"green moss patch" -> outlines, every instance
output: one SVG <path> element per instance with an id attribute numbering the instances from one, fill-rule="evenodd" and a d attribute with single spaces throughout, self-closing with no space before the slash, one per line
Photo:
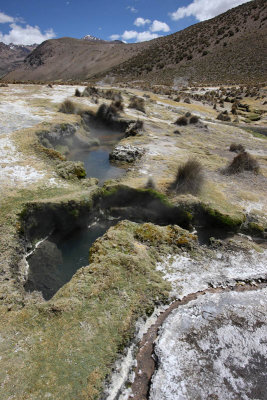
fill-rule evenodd
<path id="1" fill-rule="evenodd" d="M 245 219 L 245 216 L 240 213 L 240 215 L 238 214 L 229 214 L 223 213 L 217 209 L 211 207 L 207 205 L 203 205 L 203 210 L 211 224 L 215 227 L 215 226 L 220 227 L 231 230 L 236 231 L 238 230 Z"/>

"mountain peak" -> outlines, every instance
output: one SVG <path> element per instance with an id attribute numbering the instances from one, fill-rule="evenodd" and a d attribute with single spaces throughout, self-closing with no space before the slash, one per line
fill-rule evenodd
<path id="1" fill-rule="evenodd" d="M 82 40 L 93 41 L 105 41 L 101 39 L 91 35 L 84 35 L 86 36 L 82 37 Z"/>

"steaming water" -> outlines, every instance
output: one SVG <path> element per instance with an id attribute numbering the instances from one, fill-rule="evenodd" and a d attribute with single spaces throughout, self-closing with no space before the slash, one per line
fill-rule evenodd
<path id="1" fill-rule="evenodd" d="M 99 183 L 102 184 L 106 180 L 115 179 L 121 177 L 125 172 L 125 170 L 116 166 L 111 164 L 109 158 L 109 154 L 115 144 L 120 140 L 121 140 L 124 134 L 120 132 L 115 130 L 111 130 L 101 124 L 96 126 L 90 126 L 90 130 L 92 137 L 98 138 L 101 145 L 88 151 L 78 151 L 71 153 L 69 158 L 74 161 L 80 161 L 84 162 L 86 172 L 88 177 L 94 177 L 99 179 Z"/>
<path id="2" fill-rule="evenodd" d="M 69 281 L 78 269 L 89 264 L 89 249 L 96 239 L 104 234 L 113 222 L 108 220 L 95 223 L 87 229 L 73 232 L 69 237 L 58 239 L 52 237 L 45 241 L 28 257 L 29 271 L 28 279 L 25 285 L 25 289 L 30 292 L 36 290 L 42 292 L 44 299 L 48 300 L 66 283 Z M 73 151 L 70 155 L 70 159 L 84 162 L 86 171 L 88 177 L 97 177 L 102 184 L 105 180 L 111 179 L 115 179 L 123 175 L 125 171 L 121 168 L 112 165 L 109 160 L 109 153 L 114 145 L 123 137 L 123 133 L 99 125 L 90 127 L 91 136 L 99 139 L 100 146 L 87 151 Z"/>
<path id="3" fill-rule="evenodd" d="M 25 289 L 31 292 L 35 290 L 42 292 L 44 299 L 49 300 L 63 285 L 69 281 L 78 269 L 89 264 L 89 250 L 96 239 L 103 235 L 112 224 L 112 221 L 95 222 L 89 229 L 79 230 L 72 233 L 69 237 L 58 240 L 52 237 L 41 243 L 35 251 L 28 257 L 29 269 L 29 274 L 28 279 L 25 285 Z"/>

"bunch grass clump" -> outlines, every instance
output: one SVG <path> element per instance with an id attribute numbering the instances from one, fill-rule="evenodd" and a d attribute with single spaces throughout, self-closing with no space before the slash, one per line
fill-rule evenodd
<path id="1" fill-rule="evenodd" d="M 180 117 L 176 120 L 175 124 L 179 126 L 186 126 L 188 124 L 188 120 L 186 116 L 185 115 Z"/>
<path id="2" fill-rule="evenodd" d="M 243 152 L 245 151 L 245 147 L 242 144 L 232 143 L 229 148 L 229 151 L 238 153 Z"/>
<path id="3" fill-rule="evenodd" d="M 59 111 L 63 113 L 70 114 L 75 114 L 76 112 L 76 107 L 74 103 L 70 100 L 66 99 L 60 106 Z"/>
<path id="4" fill-rule="evenodd" d="M 176 178 L 172 185 L 172 189 L 179 193 L 186 193 L 197 194 L 201 189 L 204 183 L 203 168 L 199 161 L 195 159 L 190 159 L 183 164 L 179 166 L 177 173 Z"/>
<path id="5" fill-rule="evenodd" d="M 245 152 L 240 152 L 232 161 L 225 170 L 225 173 L 230 174 L 237 174 L 246 171 L 251 171 L 257 174 L 259 173 L 259 165 L 257 160 L 252 156 L 248 153 L 244 151 Z"/>
<path id="6" fill-rule="evenodd" d="M 199 117 L 195 115 L 192 115 L 190 118 L 189 123 L 191 124 L 195 124 L 199 122 Z"/>
<path id="7" fill-rule="evenodd" d="M 81 97 L 81 93 L 79 89 L 77 87 L 75 91 L 75 96 L 77 97 Z"/>
<path id="8" fill-rule="evenodd" d="M 145 103 L 144 99 L 136 96 L 132 96 L 130 99 L 129 108 L 133 108 L 144 113 L 146 112 L 145 109 Z"/>

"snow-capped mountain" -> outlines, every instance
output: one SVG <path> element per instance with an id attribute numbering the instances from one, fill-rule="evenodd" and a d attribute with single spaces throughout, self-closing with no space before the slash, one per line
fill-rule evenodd
<path id="1" fill-rule="evenodd" d="M 26 57 L 38 46 L 37 44 L 29 45 L 17 45 L 12 43 L 8 44 L 6 44 L 2 42 L 0 42 L 0 77 L 4 75 L 6 73 L 13 70 L 14 69 L 21 65 Z"/>
<path id="2" fill-rule="evenodd" d="M 85 35 L 82 39 L 82 40 L 93 41 L 105 41 L 103 40 L 91 35 Z"/>

